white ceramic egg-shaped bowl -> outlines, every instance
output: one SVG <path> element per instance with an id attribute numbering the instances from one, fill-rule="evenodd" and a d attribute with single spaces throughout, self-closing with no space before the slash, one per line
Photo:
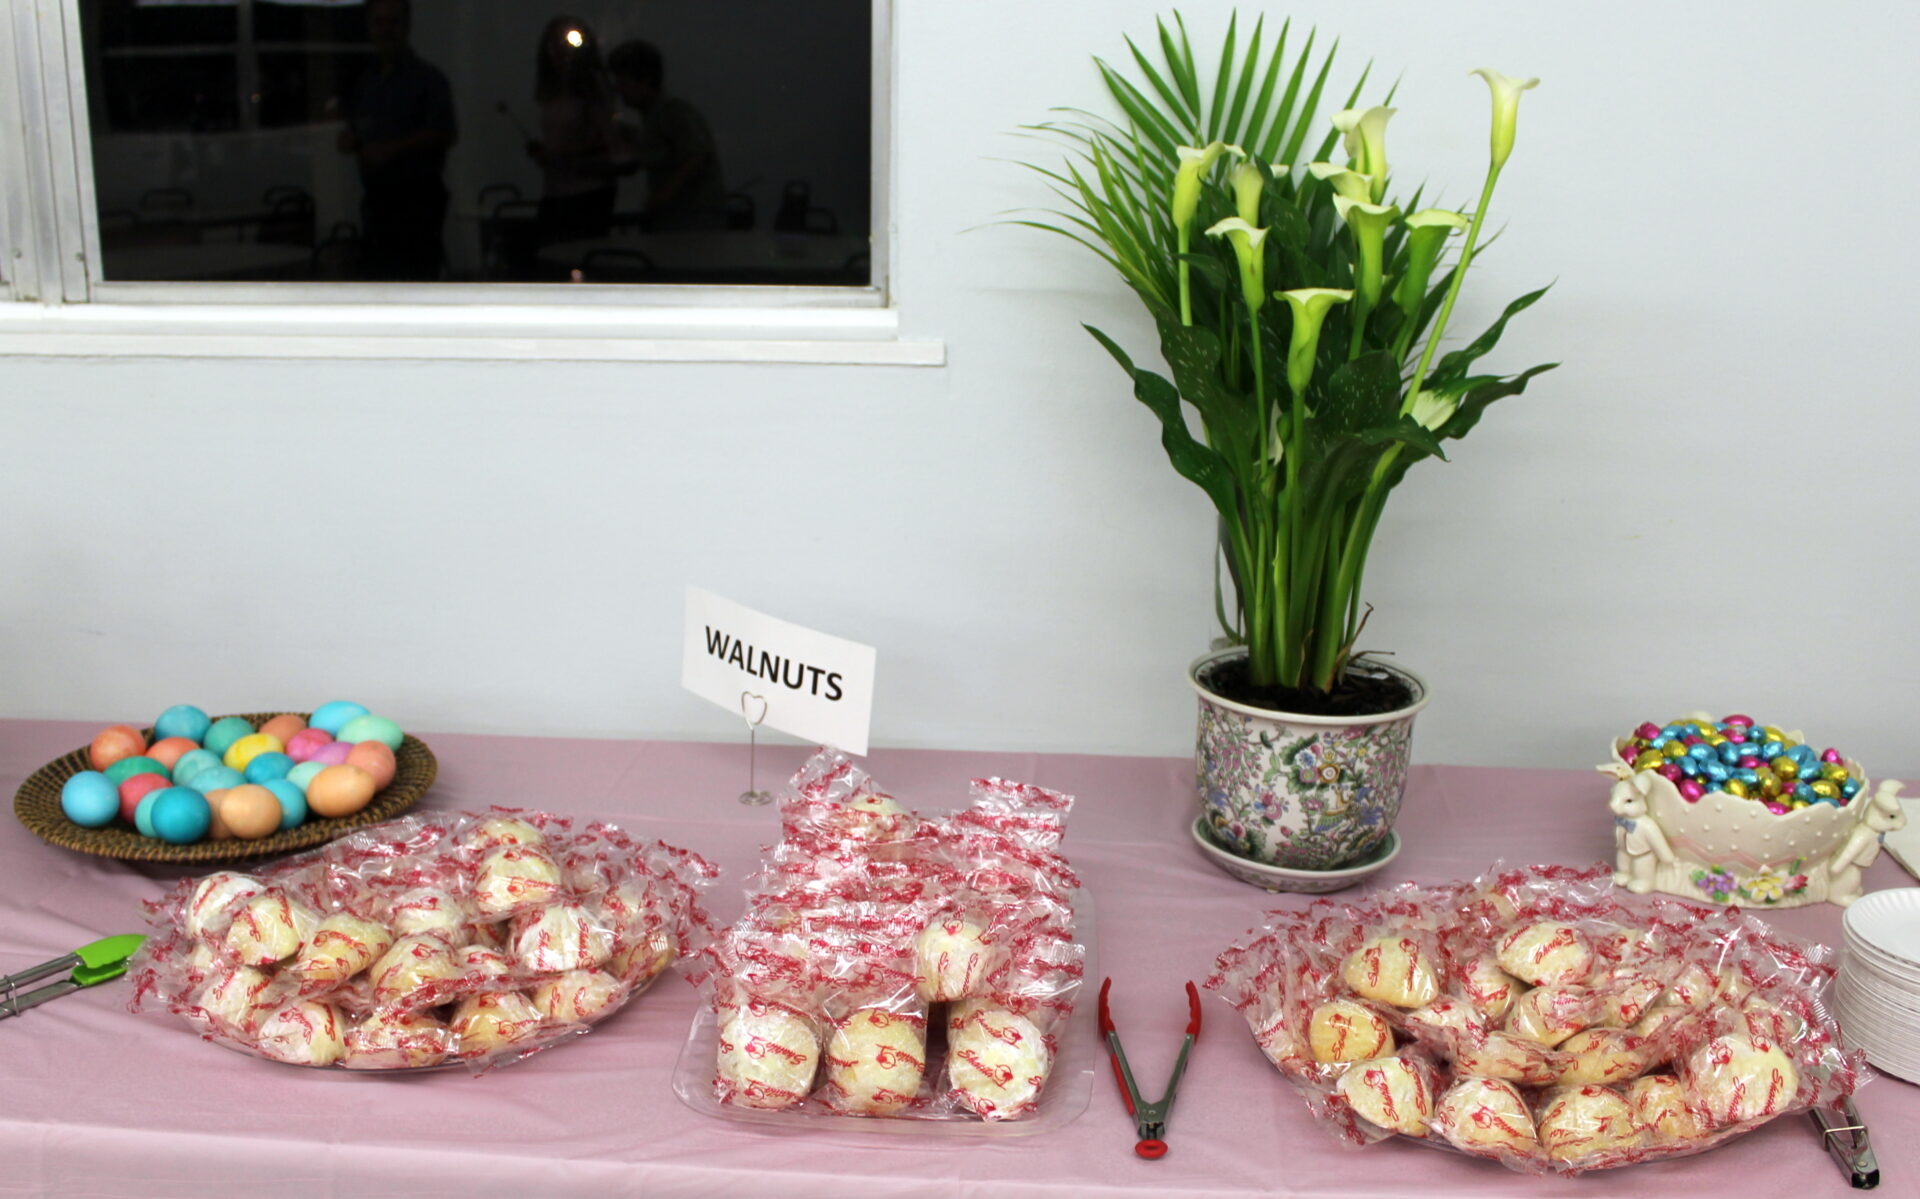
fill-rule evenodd
<path id="1" fill-rule="evenodd" d="M 1599 769 L 1631 785 L 1644 796 L 1647 812 L 1671 853 L 1671 860 L 1646 844 L 1651 838 L 1644 830 L 1639 837 L 1639 854 L 1652 853 L 1651 888 L 1703 902 L 1745 906 L 1792 907 L 1829 899 L 1831 857 L 1844 846 L 1873 803 L 1873 789 L 1858 761 L 1844 761 L 1849 771 L 1861 784 L 1857 793 L 1842 806 L 1818 803 L 1783 814 L 1771 813 L 1761 802 L 1714 790 L 1689 803 L 1672 781 L 1652 770 L 1636 771 L 1617 756 L 1622 742 L 1615 742 L 1613 761 Z M 1615 812 L 1616 844 L 1621 853 L 1620 873 L 1629 874 L 1626 844 L 1630 820 Z"/>

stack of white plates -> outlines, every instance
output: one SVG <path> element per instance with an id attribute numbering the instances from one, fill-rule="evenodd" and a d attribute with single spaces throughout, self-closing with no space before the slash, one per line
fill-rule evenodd
<path id="1" fill-rule="evenodd" d="M 1835 987 L 1835 1007 L 1846 1043 L 1865 1052 L 1872 1065 L 1910 1081 L 1920 1081 L 1920 887 L 1879 891 L 1867 894 L 1848 908 L 1845 917 L 1845 950 Z"/>

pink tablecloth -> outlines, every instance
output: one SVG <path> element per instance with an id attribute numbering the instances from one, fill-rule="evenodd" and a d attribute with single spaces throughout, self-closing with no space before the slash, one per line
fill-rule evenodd
<path id="1" fill-rule="evenodd" d="M 583 1039 L 477 1079 L 456 1071 L 408 1079 L 316 1074 L 235 1055 L 199 1041 L 171 1017 L 127 1014 L 124 984 L 85 991 L 0 1023 L 0 1195 L 175 1196 L 234 1194 L 473 1196 L 922 1196 L 1215 1195 L 1462 1196 L 1839 1195 L 1848 1189 L 1803 1119 L 1781 1121 L 1709 1155 L 1571 1180 L 1533 1178 L 1405 1143 L 1346 1151 L 1329 1140 L 1255 1047 L 1241 1018 L 1214 997 L 1170 1126 L 1171 1156 L 1153 1163 L 1132 1155 L 1133 1128 L 1104 1072 L 1085 1113 L 1055 1136 L 988 1142 L 849 1135 L 783 1136 L 698 1115 L 674 1098 L 669 1079 L 699 996 L 671 978 Z M 1301 902 L 1255 891 L 1216 872 L 1188 842 L 1192 768 L 1186 760 L 879 750 L 869 766 L 889 788 L 930 809 L 960 803 L 967 778 L 995 773 L 1077 794 L 1068 849 L 1097 897 L 1101 970 L 1115 977 L 1134 1066 L 1150 1092 L 1166 1075 L 1186 1017 L 1180 983 L 1205 978 L 1216 954 L 1258 921 L 1262 909 Z M 726 868 L 712 905 L 722 919 L 738 914 L 738 884 L 773 831 L 773 813 L 736 804 L 745 766 L 738 746 L 520 739 L 429 735 L 442 769 L 426 805 L 441 809 L 522 803 L 601 818 L 698 850 Z M 1471 877 L 1494 860 L 1590 863 L 1612 852 L 1601 781 L 1591 772 L 1416 767 L 1399 826 L 1407 847 L 1379 883 Z M 136 905 L 178 875 L 50 849 L 10 819 L 0 823 L 0 972 L 32 965 L 106 933 L 140 929 Z M 1888 1195 L 1920 1190 L 1920 1089 L 1882 1077 L 1859 1096 L 1879 1151 Z M 87 740 L 90 725 L 0 721 L 0 785 L 8 795 L 33 768 Z M 1792 932 L 1837 941 L 1839 910 L 1826 906 L 1776 915 Z M 764 752 L 762 776 L 798 764 L 797 749 Z M 1912 882 L 1884 860 L 1868 876 L 1873 888 Z"/>

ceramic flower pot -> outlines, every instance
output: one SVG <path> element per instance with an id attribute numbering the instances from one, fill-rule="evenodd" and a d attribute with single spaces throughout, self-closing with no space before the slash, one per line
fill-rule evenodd
<path id="1" fill-rule="evenodd" d="M 1399 667 L 1374 666 L 1407 682 L 1415 698 L 1403 708 L 1373 716 L 1327 717 L 1272 711 L 1229 700 L 1209 690 L 1202 680 L 1213 664 L 1246 652 L 1236 647 L 1203 655 L 1189 666 L 1189 679 L 1200 699 L 1196 762 L 1200 805 L 1210 833 L 1220 846 L 1251 860 L 1297 870 L 1333 870 L 1377 850 L 1391 830 L 1403 799 L 1415 716 L 1428 703 L 1429 689 L 1417 676 Z"/>
<path id="2" fill-rule="evenodd" d="M 1881 835 L 1905 825 L 1905 814 L 1897 796 L 1902 784 L 1888 779 L 1874 789 L 1858 761 L 1844 763 L 1863 785 L 1846 805 L 1821 803 L 1775 815 L 1758 802 L 1715 790 L 1689 802 L 1671 781 L 1651 770 L 1635 771 L 1618 759 L 1618 741 L 1613 761 L 1599 769 L 1617 779 L 1608 801 L 1615 823 L 1616 884 L 1640 894 L 1656 890 L 1707 903 L 1784 908 L 1825 901 L 1847 906 L 1862 894 L 1862 871 L 1878 857 Z"/>

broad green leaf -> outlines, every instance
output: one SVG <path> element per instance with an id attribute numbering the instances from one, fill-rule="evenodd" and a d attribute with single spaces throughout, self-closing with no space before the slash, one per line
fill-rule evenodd
<path id="1" fill-rule="evenodd" d="M 1439 428 L 1440 436 L 1450 439 L 1462 438 L 1475 427 L 1488 407 L 1497 400 L 1522 393 L 1532 378 L 1556 367 L 1557 363 L 1539 365 L 1507 379 L 1497 379 L 1472 388 L 1463 394 L 1453 416 Z"/>
<path id="2" fill-rule="evenodd" d="M 1331 372 L 1318 394 L 1316 417 L 1332 433 L 1355 433 L 1394 423 L 1397 419 L 1401 400 L 1400 368 L 1390 354 L 1378 350 L 1342 364 Z"/>
<path id="3" fill-rule="evenodd" d="M 1217 287 L 1224 290 L 1237 285 L 1237 278 L 1218 258 L 1202 253 L 1189 252 L 1184 254 L 1175 253 L 1176 260 L 1185 260 L 1202 273 Z"/>
<path id="4" fill-rule="evenodd" d="M 1223 519 L 1233 526 L 1239 521 L 1237 489 L 1233 472 L 1218 452 L 1194 439 L 1186 424 L 1178 392 L 1170 381 L 1152 372 L 1135 369 L 1127 354 L 1103 332 L 1091 326 L 1082 326 L 1102 344 L 1134 381 L 1136 397 L 1160 419 L 1162 444 L 1177 473 L 1198 485 L 1207 495 Z"/>
<path id="5" fill-rule="evenodd" d="M 1240 461 L 1252 460 L 1259 436 L 1258 418 L 1250 397 L 1230 389 L 1221 378 L 1222 355 L 1219 337 L 1209 328 L 1160 322 L 1161 350 L 1184 399 L 1195 407 L 1212 442 L 1231 458 Z"/>
<path id="6" fill-rule="evenodd" d="M 1464 375 L 1474 361 L 1491 350 L 1499 340 L 1509 320 L 1544 296 L 1549 288 L 1542 288 L 1519 297 L 1508 304 L 1502 314 L 1488 329 L 1466 346 L 1442 356 L 1431 377 L 1441 381 Z"/>

